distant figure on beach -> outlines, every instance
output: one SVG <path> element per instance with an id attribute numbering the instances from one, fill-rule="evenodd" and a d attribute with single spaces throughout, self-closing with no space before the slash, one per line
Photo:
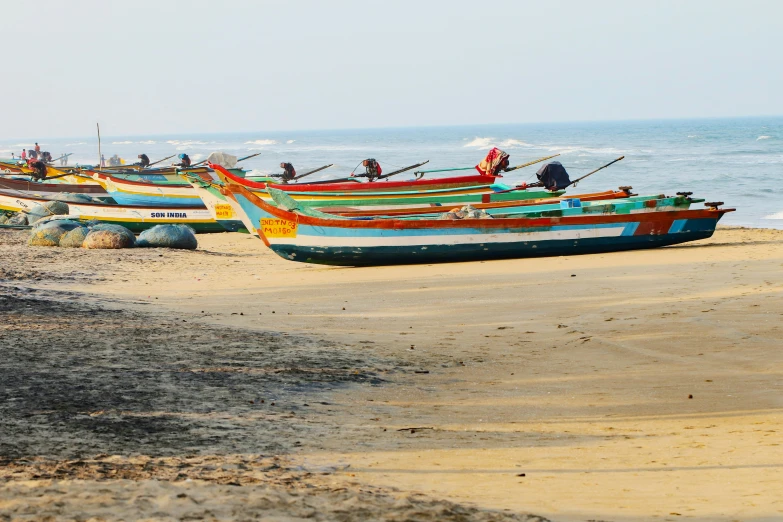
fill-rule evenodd
<path id="1" fill-rule="evenodd" d="M 296 172 L 292 164 L 284 162 L 279 165 L 283 168 L 284 172 L 281 179 L 285 183 L 292 180 L 296 177 Z"/>
<path id="2" fill-rule="evenodd" d="M 175 164 L 174 166 L 178 166 L 183 168 L 187 168 L 191 166 L 191 160 L 187 154 L 183 153 L 178 155 L 179 160 L 180 158 L 180 162 Z"/>
<path id="3" fill-rule="evenodd" d="M 37 160 L 38 158 L 38 152 L 35 150 L 29 150 L 28 153 L 29 158 L 33 160 Z"/>
<path id="4" fill-rule="evenodd" d="M 138 164 L 143 168 L 145 168 L 149 166 L 150 165 L 150 161 L 147 155 L 143 153 L 138 155 L 138 159 L 140 160 Z"/>
<path id="5" fill-rule="evenodd" d="M 103 154 L 101 154 L 100 159 L 100 167 L 103 168 L 107 165 L 106 164 L 105 158 Z"/>
<path id="6" fill-rule="evenodd" d="M 37 142 L 35 143 L 35 147 L 34 149 L 36 153 L 40 153 L 41 151 L 39 144 Z"/>
<path id="7" fill-rule="evenodd" d="M 109 160 L 109 166 L 118 166 L 122 165 L 122 161 L 121 160 L 117 154 L 114 154 Z"/>
<path id="8" fill-rule="evenodd" d="M 41 151 L 41 160 L 45 163 L 52 163 L 52 158 L 51 153 L 47 151 L 43 151 L 42 153 Z"/>
<path id="9" fill-rule="evenodd" d="M 27 159 L 27 152 L 24 148 L 21 154 L 21 160 L 26 161 Z"/>
<path id="10" fill-rule="evenodd" d="M 494 176 L 501 177 L 501 172 L 509 168 L 509 155 L 503 151 L 495 147 L 493 147 L 488 153 L 486 157 L 476 167 L 481 176 Z"/>

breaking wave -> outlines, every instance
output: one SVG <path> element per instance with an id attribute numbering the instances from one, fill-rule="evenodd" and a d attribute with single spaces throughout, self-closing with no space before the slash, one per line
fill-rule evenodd
<path id="1" fill-rule="evenodd" d="M 245 144 L 248 145 L 267 146 L 265 145 L 275 145 L 278 143 L 276 140 L 268 139 L 260 139 L 258 140 L 246 141 Z"/>
<path id="2" fill-rule="evenodd" d="M 491 137 L 474 137 L 476 138 L 463 146 L 463 147 L 470 148 L 489 148 L 493 147 L 492 142 L 496 139 Z"/>
<path id="3" fill-rule="evenodd" d="M 201 145 L 207 145 L 207 142 L 199 141 L 192 141 L 184 140 L 186 141 L 176 140 L 170 140 L 166 142 L 167 144 L 176 145 L 186 146 Z"/>
<path id="4" fill-rule="evenodd" d="M 111 145 L 123 145 L 132 144 L 135 142 L 131 141 L 116 141 L 111 143 L 113 144 Z"/>
<path id="5" fill-rule="evenodd" d="M 295 142 L 295 140 L 294 140 L 290 139 L 292 140 L 288 140 L 287 139 L 286 144 L 291 144 Z"/>
<path id="6" fill-rule="evenodd" d="M 763 218 L 765 219 L 779 219 L 783 220 L 783 211 L 777 213 L 768 215 Z"/>
<path id="7" fill-rule="evenodd" d="M 763 135 L 758 137 L 757 136 L 757 141 L 762 140 L 770 139 L 772 137 L 767 135 Z"/>
<path id="8" fill-rule="evenodd" d="M 520 148 L 535 149 L 563 154 L 578 153 L 589 155 L 624 154 L 630 152 L 644 154 L 648 154 L 654 151 L 646 149 L 627 151 L 611 147 L 600 148 L 572 145 L 534 144 L 515 139 L 505 139 L 500 141 L 493 137 L 476 137 L 472 140 L 462 146 L 466 148 L 487 149 L 497 146 L 502 149 L 509 149 Z"/>
<path id="9" fill-rule="evenodd" d="M 152 145 L 156 144 L 156 141 L 148 140 L 146 141 L 140 141 L 139 144 L 146 145 Z"/>

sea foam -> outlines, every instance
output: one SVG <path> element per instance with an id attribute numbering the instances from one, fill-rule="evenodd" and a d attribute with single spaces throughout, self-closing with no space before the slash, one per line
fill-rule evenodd
<path id="1" fill-rule="evenodd" d="M 463 146 L 463 147 L 474 148 L 489 148 L 493 147 L 492 142 L 496 139 L 491 137 L 474 137 L 476 138 Z"/>
<path id="2" fill-rule="evenodd" d="M 260 139 L 258 140 L 246 141 L 245 144 L 248 145 L 255 145 L 262 146 L 271 145 L 275 145 L 278 143 L 276 140 L 268 139 Z"/>
<path id="3" fill-rule="evenodd" d="M 758 137 L 757 136 L 757 141 L 760 140 L 764 140 L 769 139 L 772 137 L 767 135 L 763 135 Z"/>

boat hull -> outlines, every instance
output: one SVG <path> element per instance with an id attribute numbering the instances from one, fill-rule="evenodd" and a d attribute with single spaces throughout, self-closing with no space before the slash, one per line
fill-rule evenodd
<path id="1" fill-rule="evenodd" d="M 730 210 L 707 209 L 642 212 L 626 214 L 598 214 L 454 220 L 425 219 L 421 220 L 387 219 L 338 219 L 302 215 L 273 207 L 242 187 L 229 184 L 228 193 L 246 213 L 248 221 L 255 225 L 260 239 L 277 254 L 288 260 L 310 263 L 346 266 L 366 266 L 464 261 L 582 254 L 651 248 L 682 243 L 711 237 L 721 216 Z"/>
<path id="2" fill-rule="evenodd" d="M 140 232 L 160 224 L 183 224 L 191 227 L 197 232 L 222 232 L 226 229 L 216 222 L 206 208 L 171 208 L 132 206 L 90 203 L 69 203 L 69 214 L 75 218 L 84 221 L 97 220 L 102 222 L 122 225 L 135 232 Z M 33 197 L 8 191 L 0 191 L 0 210 L 19 211 L 31 210 L 36 204 L 42 204 L 51 200 Z"/>
<path id="3" fill-rule="evenodd" d="M 494 242 L 488 238 L 479 242 L 472 238 L 453 244 L 437 244 L 437 240 L 428 245 L 380 246 L 313 246 L 282 244 L 270 244 L 271 250 L 285 259 L 309 263 L 339 266 L 380 266 L 385 265 L 460 262 L 587 254 L 656 248 L 709 238 L 713 235 L 718 218 L 687 220 L 683 226 L 688 229 L 675 233 L 634 235 L 630 233 L 593 237 L 582 237 L 576 234 L 564 239 L 557 239 L 564 232 L 555 227 L 547 231 L 530 231 L 513 241 Z M 589 227 L 585 227 L 580 233 L 592 233 Z"/>

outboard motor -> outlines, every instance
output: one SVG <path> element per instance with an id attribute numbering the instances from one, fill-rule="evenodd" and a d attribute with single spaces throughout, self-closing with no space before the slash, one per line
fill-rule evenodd
<path id="1" fill-rule="evenodd" d="M 45 163 L 41 161 L 33 161 L 28 165 L 34 170 L 31 174 L 32 178 L 36 180 L 36 181 L 40 181 L 46 179 L 47 175 L 47 171 Z"/>
<path id="2" fill-rule="evenodd" d="M 284 184 L 296 178 L 296 171 L 291 163 L 284 162 L 279 165 L 284 171 L 282 175 L 280 175 L 281 178 Z"/>
<path id="3" fill-rule="evenodd" d="M 373 181 L 382 175 L 382 170 L 380 164 L 374 159 L 370 158 L 365 160 L 361 163 L 365 168 L 365 173 L 363 177 L 367 177 L 369 181 Z"/>
<path id="4" fill-rule="evenodd" d="M 547 190 L 554 191 L 565 189 L 567 187 L 571 184 L 570 178 L 566 170 L 560 162 L 555 161 L 546 164 L 537 171 L 536 176 L 541 183 Z"/>

